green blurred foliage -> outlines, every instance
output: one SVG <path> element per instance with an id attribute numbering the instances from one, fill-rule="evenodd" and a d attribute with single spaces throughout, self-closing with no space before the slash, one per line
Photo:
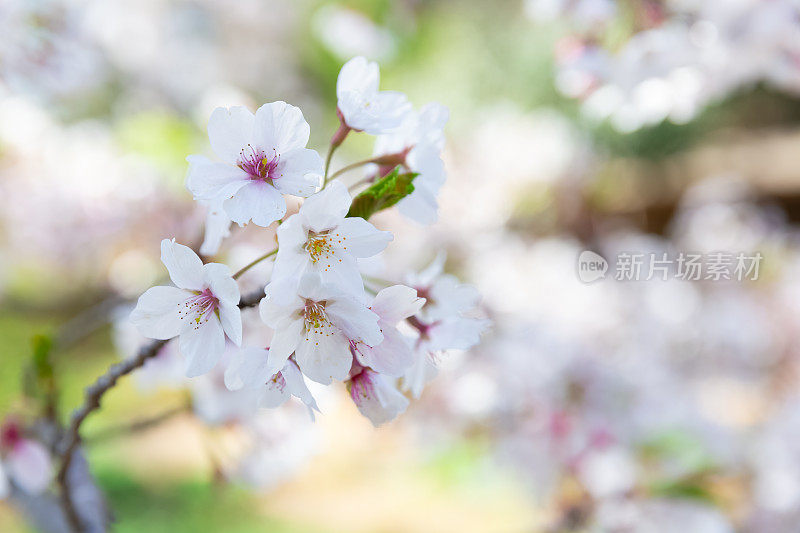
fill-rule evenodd
<path id="1" fill-rule="evenodd" d="M 257 511 L 253 496 L 242 489 L 214 485 L 199 481 L 188 481 L 163 487 L 145 486 L 136 482 L 123 472 L 107 468 L 99 473 L 98 478 L 108 497 L 115 514 L 114 530 L 118 533 L 195 533 L 199 531 L 217 531 L 231 533 L 269 532 L 274 533 L 323 533 L 322 530 L 290 524 Z"/>

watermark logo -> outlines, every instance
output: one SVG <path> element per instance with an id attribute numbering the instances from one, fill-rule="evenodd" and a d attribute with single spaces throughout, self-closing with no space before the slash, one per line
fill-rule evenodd
<path id="1" fill-rule="evenodd" d="M 577 271 L 578 277 L 583 283 L 590 283 L 604 278 L 609 267 L 608 262 L 601 256 L 593 251 L 585 250 L 578 257 Z"/>
<path id="2" fill-rule="evenodd" d="M 680 252 L 671 255 L 666 252 L 639 253 L 635 252 L 619 252 L 612 263 L 613 278 L 618 281 L 644 281 L 673 279 L 687 281 L 758 281 L 763 257 L 760 252 L 744 253 L 721 252 L 703 253 Z M 609 262 L 597 253 L 588 250 L 581 252 L 578 258 L 577 271 L 578 277 L 582 282 L 589 283 L 605 278 L 609 268 Z"/>

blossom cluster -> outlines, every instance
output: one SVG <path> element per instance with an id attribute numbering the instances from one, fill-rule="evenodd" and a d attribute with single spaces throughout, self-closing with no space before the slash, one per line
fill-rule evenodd
<path id="1" fill-rule="evenodd" d="M 462 250 L 463 268 L 481 291 L 497 325 L 477 349 L 464 356 L 415 407 L 415 420 L 428 443 L 438 434 L 438 446 L 475 435 L 490 445 L 497 462 L 527 482 L 535 505 L 545 516 L 541 529 L 607 531 L 792 532 L 800 515 L 797 374 L 798 354 L 793 347 L 800 331 L 797 272 L 800 250 L 793 238 L 796 227 L 775 222 L 773 210 L 760 203 L 758 193 L 732 177 L 711 177 L 688 189 L 677 204 L 674 222 L 661 236 L 630 228 L 598 231 L 592 246 L 608 259 L 634 249 L 659 257 L 683 249 L 709 254 L 722 249 L 765 249 L 765 273 L 757 282 L 663 279 L 659 276 L 636 284 L 616 279 L 610 271 L 604 282 L 582 283 L 574 266 L 586 244 L 571 236 L 555 235 L 533 241 L 498 231 L 500 238 L 489 235 L 469 242 L 470 249 Z"/>
<path id="2" fill-rule="evenodd" d="M 231 391 L 254 391 L 255 402 L 264 407 L 276 407 L 293 396 L 304 402 L 312 416 L 318 408 L 305 380 L 327 385 L 335 381 L 345 382 L 355 404 L 376 426 L 402 414 L 409 402 L 401 390 L 417 395 L 435 370 L 435 355 L 447 349 L 465 349 L 477 343 L 486 321 L 466 316 L 479 303 L 476 291 L 441 272 L 442 260 L 419 276 L 409 276 L 407 285 L 380 282 L 380 287 L 364 283 L 359 263 L 380 255 L 394 237 L 366 220 L 382 206 L 396 204 L 401 214 L 423 225 L 437 220 L 437 194 L 446 177 L 441 157 L 448 111 L 440 104 L 429 104 L 416 112 L 403 93 L 379 90 L 379 65 L 357 56 L 342 67 L 337 84 L 339 128 L 332 140 L 327 163 L 308 145 L 311 130 L 300 109 L 284 102 L 266 103 L 253 113 L 243 107 L 219 108 L 212 113 L 208 125 L 209 140 L 217 159 L 190 155 L 186 187 L 208 211 L 203 255 L 215 255 L 230 232 L 231 223 L 268 228 L 277 222 L 277 248 L 252 264 L 274 256 L 274 265 L 259 306 L 259 317 L 272 331 L 271 339 L 244 343 L 240 290 L 236 280 L 249 266 L 234 275 L 226 264 L 204 261 L 190 248 L 167 238 L 161 242 L 161 257 L 174 286 L 155 286 L 143 294 L 129 317 L 140 333 L 149 339 L 178 339 L 186 377 L 198 377 L 217 369 L 229 345 L 236 346 L 225 360 L 224 383 Z M 330 156 L 352 131 L 376 135 L 374 157 L 362 163 L 369 171 L 367 178 L 349 188 L 329 172 Z M 305 199 L 296 213 L 288 214 L 287 195 Z M 380 196 L 399 189 L 399 177 L 410 181 L 399 197 Z M 354 199 L 350 191 L 362 183 L 374 183 Z M 364 213 L 361 200 L 377 199 L 372 209 Z"/>
<path id="3" fill-rule="evenodd" d="M 608 119 L 614 127 L 625 133 L 668 119 L 675 123 L 685 123 L 692 119 L 708 104 L 721 99 L 740 88 L 763 82 L 792 94 L 800 92 L 798 4 L 792 0 L 748 0 L 733 2 L 725 0 L 656 2 L 649 0 L 622 3 L 612 0 L 583 0 L 577 1 L 527 0 L 527 12 L 537 21 L 560 19 L 568 23 L 571 32 L 556 47 L 557 86 L 564 95 L 583 100 L 583 111 L 589 117 L 600 120 Z M 619 27 L 629 27 L 629 38 L 619 45 Z"/>

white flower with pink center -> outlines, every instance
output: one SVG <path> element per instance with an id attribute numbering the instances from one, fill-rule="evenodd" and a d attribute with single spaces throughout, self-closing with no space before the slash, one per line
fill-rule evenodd
<path id="1" fill-rule="evenodd" d="M 414 398 L 419 397 L 424 387 L 437 373 L 435 358 L 436 354 L 450 350 L 467 350 L 478 343 L 482 334 L 491 325 L 490 321 L 477 315 L 477 307 L 480 301 L 480 295 L 473 286 L 463 284 L 454 276 L 443 273 L 445 254 L 439 254 L 429 266 L 417 274 L 408 277 L 407 282 L 414 287 L 419 295 L 426 297 L 426 303 L 415 316 L 409 318 L 408 322 L 417 330 L 418 334 L 414 348 L 414 362 L 403 377 L 403 388 L 411 393 Z"/>
<path id="2" fill-rule="evenodd" d="M 242 389 L 256 389 L 258 393 L 258 403 L 260 407 L 271 408 L 278 407 L 294 396 L 301 400 L 308 407 L 310 416 L 314 419 L 314 411 L 319 411 L 316 402 L 306 384 L 297 363 L 289 358 L 281 368 L 271 367 L 269 363 L 269 349 L 251 348 L 243 348 L 234 356 L 225 373 L 225 383 L 229 390 L 234 391 Z"/>
<path id="3" fill-rule="evenodd" d="M 412 109 L 404 94 L 392 91 L 379 91 L 380 77 L 378 64 L 359 56 L 350 60 L 342 67 L 337 80 L 337 90 L 338 108 L 345 125 L 351 129 L 376 135 L 388 132 L 400 126 L 404 116 Z"/>
<path id="4" fill-rule="evenodd" d="M 412 316 L 418 312 L 425 303 L 425 299 L 418 297 L 416 290 L 402 285 L 395 285 L 382 290 L 376 295 L 370 308 L 380 318 L 378 323 L 385 340 L 376 346 L 371 347 L 363 343 L 354 343 L 352 347 L 353 352 L 359 364 L 372 369 L 380 373 L 395 377 L 400 377 L 414 364 L 414 354 L 409 340 L 397 330 L 397 325 L 400 321 Z"/>
<path id="5" fill-rule="evenodd" d="M 169 339 L 179 336 L 179 347 L 186 361 L 186 377 L 195 377 L 208 372 L 216 365 L 224 352 L 226 335 L 237 346 L 241 344 L 242 334 L 242 322 L 238 304 L 240 297 L 239 289 L 227 266 L 216 263 L 203 264 L 199 257 L 188 247 L 178 244 L 174 240 L 164 239 L 161 244 L 161 260 L 167 268 L 171 279 L 177 287 L 159 286 L 151 288 L 140 297 L 136 307 L 131 314 L 131 320 L 143 336 L 155 339 Z"/>
<path id="6" fill-rule="evenodd" d="M 316 151 L 306 148 L 311 130 L 299 108 L 280 101 L 263 105 L 254 114 L 244 107 L 216 108 L 209 119 L 208 132 L 212 149 L 223 162 L 214 162 L 203 156 L 194 155 L 187 158 L 190 164 L 186 184 L 196 200 L 219 203 L 230 220 L 242 226 L 252 220 L 254 224 L 266 227 L 286 214 L 286 204 L 283 193 L 307 198 L 315 192 L 320 183 L 323 168 L 322 159 Z"/>
<path id="7" fill-rule="evenodd" d="M 268 363 L 271 368 L 282 368 L 293 352 L 296 362 L 303 374 L 314 381 L 328 385 L 334 380 L 345 380 L 349 375 L 353 359 L 350 348 L 351 343 L 363 343 L 369 346 L 376 346 L 384 340 L 378 324 L 379 317 L 354 297 L 329 284 L 323 284 L 319 274 L 306 274 L 300 280 L 298 285 L 273 282 L 265 288 L 266 296 L 260 303 L 260 316 L 265 323 L 275 330 L 269 352 Z"/>
<path id="8" fill-rule="evenodd" d="M 392 420 L 405 411 L 409 403 L 408 399 L 395 387 L 394 380 L 365 367 L 349 380 L 348 389 L 352 399 L 361 413 L 371 421 L 375 427 Z"/>
<path id="9" fill-rule="evenodd" d="M 279 247 L 272 275 L 272 281 L 297 280 L 306 272 L 312 272 L 321 276 L 323 282 L 335 284 L 345 291 L 355 294 L 363 294 L 363 283 L 356 259 L 371 257 L 384 250 L 393 237 L 390 232 L 377 230 L 372 224 L 360 217 L 346 217 L 352 201 L 346 187 L 338 180 L 332 182 L 323 190 L 306 200 L 298 213 L 288 218 L 277 230 Z"/>
<path id="10" fill-rule="evenodd" d="M 36 495 L 46 490 L 52 478 L 53 469 L 50 455 L 45 446 L 38 442 L 24 437 L 21 427 L 15 422 L 5 422 L 0 430 L 0 499 L 7 497 L 11 490 L 12 483 L 26 493 Z"/>

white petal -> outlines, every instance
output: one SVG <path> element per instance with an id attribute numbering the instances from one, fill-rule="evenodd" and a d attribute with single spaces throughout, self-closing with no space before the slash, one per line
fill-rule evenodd
<path id="1" fill-rule="evenodd" d="M 481 334 L 491 325 L 490 320 L 470 318 L 457 318 L 442 321 L 432 326 L 429 332 L 430 338 L 429 345 L 432 350 L 445 350 L 449 349 L 466 350 L 479 343 Z"/>
<path id="2" fill-rule="evenodd" d="M 443 140 L 443 130 L 449 119 L 449 109 L 445 106 L 436 102 L 432 102 L 423 106 L 420 110 L 418 120 L 425 132 L 426 137 L 425 141 L 429 143 L 436 143 Z M 437 138 L 430 138 L 433 136 Z"/>
<path id="3" fill-rule="evenodd" d="M 39 494 L 47 488 L 52 478 L 53 469 L 49 452 L 43 445 L 35 441 L 23 439 L 13 449 L 8 455 L 6 462 L 10 477 L 23 491 L 29 494 Z"/>
<path id="4" fill-rule="evenodd" d="M 288 194 L 305 198 L 309 197 L 315 193 L 319 187 L 322 180 L 322 174 L 310 172 L 303 174 L 287 174 L 278 179 L 273 182 L 276 189 L 283 194 Z"/>
<path id="5" fill-rule="evenodd" d="M 264 386 L 274 373 L 274 369 L 268 363 L 268 351 L 264 349 L 252 347 L 248 347 L 237 351 L 231 359 L 225 371 L 224 378 L 226 387 L 232 391 L 238 390 L 244 388 L 255 388 Z"/>
<path id="6" fill-rule="evenodd" d="M 296 348 L 295 358 L 302 373 L 312 380 L 322 384 L 329 384 L 334 380 L 343 380 L 348 377 L 352 364 L 352 357 L 348 340 L 334 327 L 329 324 L 308 332 Z"/>
<path id="7" fill-rule="evenodd" d="M 343 220 L 350 207 L 352 200 L 346 186 L 338 180 L 334 180 L 327 185 L 325 189 L 306 199 L 300 210 L 305 225 L 316 232 L 334 228 Z"/>
<path id="8" fill-rule="evenodd" d="M 237 164 L 241 150 L 251 143 L 254 129 L 254 116 L 246 107 L 236 106 L 227 109 L 220 107 L 215 109 L 210 116 L 208 127 L 209 138 L 213 151 L 223 160 L 232 164 Z"/>
<path id="9" fill-rule="evenodd" d="M 218 263 L 208 263 L 203 266 L 203 287 L 207 287 L 211 290 L 212 294 L 220 300 L 232 305 L 238 304 L 240 300 L 240 291 L 236 282 L 233 278 L 229 267 L 226 265 Z"/>
<path id="10" fill-rule="evenodd" d="M 320 411 L 313 396 L 307 386 L 299 368 L 294 361 L 289 360 L 281 372 L 289 391 L 311 409 Z"/>
<path id="11" fill-rule="evenodd" d="M 170 339 L 180 334 L 188 325 L 186 321 L 181 318 L 179 312 L 185 301 L 194 295 L 188 291 L 174 287 L 158 286 L 150 289 L 141 295 L 130 317 L 131 321 L 143 336 L 154 339 Z"/>
<path id="12" fill-rule="evenodd" d="M 371 306 L 372 311 L 379 315 L 382 320 L 390 324 L 395 324 L 404 319 L 417 313 L 425 303 L 425 298 L 418 297 L 416 290 L 403 285 L 395 285 L 381 290 L 375 297 Z"/>
<path id="13" fill-rule="evenodd" d="M 196 200 L 220 201 L 229 198 L 250 181 L 248 174 L 244 170 L 232 165 L 211 161 L 205 156 L 187 156 L 187 160 L 190 164 L 186 180 L 186 186 Z"/>
<path id="14" fill-rule="evenodd" d="M 405 94 L 394 91 L 382 91 L 373 97 L 371 102 L 372 108 L 371 113 L 375 118 L 372 123 L 363 128 L 364 132 L 374 135 L 385 133 L 399 127 L 402 123 L 405 116 L 412 111 L 412 107 Z"/>
<path id="15" fill-rule="evenodd" d="M 325 284 L 334 286 L 341 291 L 353 295 L 359 295 L 363 294 L 363 282 L 356 259 L 337 249 L 333 256 L 315 263 L 309 263 L 310 268 L 309 271 L 318 273 Z"/>
<path id="16" fill-rule="evenodd" d="M 180 350 L 185 359 L 186 376 L 191 378 L 202 375 L 212 370 L 220 360 L 225 349 L 225 335 L 217 316 L 213 316 L 201 325 L 195 325 L 181 334 L 180 339 Z"/>
<path id="17" fill-rule="evenodd" d="M 476 306 L 480 300 L 480 295 L 477 289 L 470 285 L 461 283 L 458 279 L 451 275 L 441 275 L 433 284 L 430 289 L 430 296 L 433 303 L 425 308 L 424 315 L 430 321 L 454 317 Z"/>
<path id="18" fill-rule="evenodd" d="M 440 149 L 433 145 L 417 145 L 411 150 L 407 156 L 407 161 L 412 170 L 420 174 L 414 180 L 415 190 L 424 185 L 434 197 L 446 180 L 446 174 L 443 162 L 440 155 Z"/>
<path id="19" fill-rule="evenodd" d="M 350 395 L 360 412 L 370 420 L 376 427 L 395 418 L 401 413 L 405 411 L 409 403 L 407 399 L 383 376 L 369 370 L 365 370 L 360 374 L 351 380 L 350 387 Z"/>
<path id="20" fill-rule="evenodd" d="M 270 184 L 260 181 L 251 181 L 237 192 L 233 197 L 226 200 L 222 205 L 230 219 L 242 226 L 250 221 L 259 226 L 266 227 L 275 221 L 283 217 L 286 212 L 286 204 L 281 194 Z"/>
<path id="21" fill-rule="evenodd" d="M 265 408 L 274 408 L 281 405 L 291 398 L 291 393 L 287 384 L 282 374 L 279 371 L 267 379 L 264 386 L 260 389 L 259 398 L 259 406 Z"/>
<path id="22" fill-rule="evenodd" d="M 377 62 L 370 62 L 364 57 L 359 56 L 353 58 L 343 65 L 337 79 L 337 98 L 341 99 L 344 94 L 348 92 L 370 93 L 377 92 L 379 87 L 379 68 Z"/>
<path id="23" fill-rule="evenodd" d="M 418 349 L 415 353 L 415 359 L 414 363 L 405 375 L 402 382 L 403 390 L 410 392 L 413 398 L 419 398 L 426 384 L 432 380 L 436 375 L 438 371 L 426 349 Z"/>
<path id="24" fill-rule="evenodd" d="M 356 356 L 361 365 L 371 368 L 379 373 L 394 377 L 401 377 L 414 364 L 414 356 L 412 348 L 409 342 L 394 326 L 386 324 L 381 327 L 384 338 L 382 342 L 373 348 L 360 343 Z"/>
<path id="25" fill-rule="evenodd" d="M 275 281 L 270 283 L 265 290 L 266 296 L 259 302 L 259 311 L 262 321 L 273 329 L 280 329 L 289 321 L 295 320 L 299 315 L 299 310 L 302 309 L 304 302 L 297 294 L 293 284 Z"/>
<path id="26" fill-rule="evenodd" d="M 200 253 L 205 256 L 212 256 L 217 254 L 224 239 L 230 235 L 230 225 L 231 223 L 220 202 L 217 206 L 209 206 L 205 222 L 204 240 L 200 249 Z"/>
<path id="27" fill-rule="evenodd" d="M 307 240 L 307 231 L 303 228 L 301 216 L 294 214 L 277 228 L 278 250 L 273 268 L 271 280 L 275 281 L 290 280 L 297 280 L 305 272 L 309 259 L 308 253 L 303 247 Z"/>
<path id="28" fill-rule="evenodd" d="M 164 239 L 161 243 L 161 260 L 168 270 L 171 279 L 177 287 L 195 291 L 203 289 L 204 273 L 202 261 L 193 250 L 186 246 L 176 243 L 174 239 Z"/>
<path id="29" fill-rule="evenodd" d="M 324 285 L 321 277 L 318 273 L 312 272 L 306 272 L 300 279 L 297 289 L 297 294 L 303 298 L 318 301 L 322 301 L 327 299 L 334 293 L 332 287 Z"/>
<path id="30" fill-rule="evenodd" d="M 271 368 L 281 368 L 292 353 L 296 350 L 298 345 L 303 337 L 303 321 L 298 319 L 287 323 L 284 327 L 275 330 L 269 350 L 269 360 Z"/>
<path id="31" fill-rule="evenodd" d="M 0 461 L 0 501 L 4 500 L 10 493 L 10 484 L 2 464 Z"/>
<path id="32" fill-rule="evenodd" d="M 354 298 L 347 296 L 341 296 L 326 305 L 326 311 L 332 322 L 350 339 L 356 341 L 361 341 L 371 346 L 375 346 L 383 340 L 383 336 L 378 325 L 378 316 Z"/>
<path id="33" fill-rule="evenodd" d="M 430 193 L 421 187 L 418 187 L 408 196 L 404 198 L 397 204 L 398 210 L 402 215 L 411 220 L 425 226 L 430 225 L 436 222 L 438 218 L 438 205 L 435 196 Z"/>
<path id="34" fill-rule="evenodd" d="M 446 252 L 442 250 L 440 250 L 429 265 L 428 265 L 415 276 L 415 284 L 427 287 L 431 285 L 437 277 L 441 275 L 444 270 L 447 257 Z"/>
<path id="35" fill-rule="evenodd" d="M 308 197 L 314 194 L 320 185 L 323 171 L 323 160 L 317 151 L 309 149 L 297 149 L 286 153 L 282 153 L 280 157 L 280 176 L 273 181 L 275 187 L 284 194 L 290 194 L 303 197 Z"/>
<path id="36" fill-rule="evenodd" d="M 238 306 L 220 301 L 219 314 L 221 326 L 228 337 L 236 346 L 240 346 L 242 341 L 242 325 L 241 312 Z"/>
<path id="37" fill-rule="evenodd" d="M 310 128 L 299 108 L 282 101 L 263 104 L 255 113 L 254 140 L 255 145 L 265 150 L 274 150 L 280 155 L 295 149 L 305 148 L 310 134 Z"/>
<path id="38" fill-rule="evenodd" d="M 371 223 L 360 217 L 347 217 L 339 225 L 337 229 L 344 239 L 343 245 L 348 253 L 358 258 L 364 258 L 373 256 L 384 250 L 393 239 L 391 232 L 378 230 Z"/>

